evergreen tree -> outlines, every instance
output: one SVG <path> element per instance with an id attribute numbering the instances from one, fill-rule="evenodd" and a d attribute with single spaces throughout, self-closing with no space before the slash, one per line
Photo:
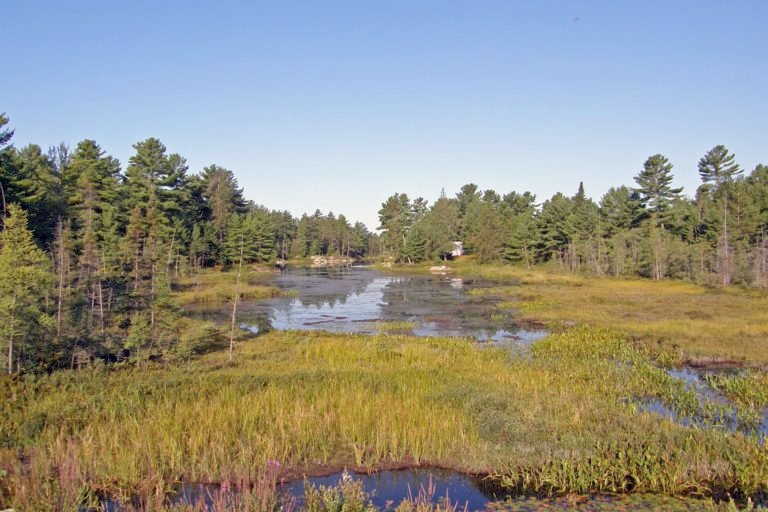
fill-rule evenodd
<path id="1" fill-rule="evenodd" d="M 455 199 L 448 199 L 443 192 L 441 195 L 426 214 L 423 216 L 421 221 L 426 239 L 425 252 L 425 258 L 433 260 L 437 260 L 443 257 L 446 253 L 450 253 L 453 248 L 453 241 L 457 240 L 459 225 L 459 212 L 457 203 Z"/>
<path id="2" fill-rule="evenodd" d="M 126 205 L 129 210 L 137 206 L 145 208 L 149 205 L 154 205 L 162 214 L 163 220 L 162 224 L 167 226 L 171 224 L 171 218 L 182 212 L 185 199 L 183 189 L 187 178 L 186 174 L 187 168 L 185 159 L 176 154 L 166 155 L 166 148 L 157 138 L 150 138 L 132 145 L 136 153 L 129 159 L 129 164 L 126 170 L 126 186 L 127 192 Z"/>
<path id="3" fill-rule="evenodd" d="M 64 207 L 61 186 L 61 178 L 47 154 L 44 154 L 39 145 L 31 144 L 15 153 L 15 179 L 9 184 L 10 196 L 26 210 L 29 220 L 29 226 L 39 243 L 43 246 L 48 246 L 53 240 L 58 219 L 64 214 Z"/>
<path id="4" fill-rule="evenodd" d="M 482 200 L 472 202 L 468 207 L 464 220 L 464 236 L 463 241 L 465 250 L 476 255 L 479 263 L 488 263 L 499 258 L 503 242 L 502 221 L 497 202 L 492 195 L 485 194 Z"/>
<path id="5" fill-rule="evenodd" d="M 95 141 L 87 139 L 80 142 L 71 158 L 67 161 L 62 170 L 62 179 L 67 200 L 69 215 L 75 223 L 74 229 L 77 233 L 88 228 L 98 233 L 102 222 L 101 216 L 105 208 L 118 206 L 122 177 L 120 173 L 120 165 L 118 161 L 105 153 Z"/>
<path id="6" fill-rule="evenodd" d="M 369 245 L 371 235 L 364 223 L 357 221 L 352 228 L 350 243 L 350 255 L 359 258 L 369 255 L 371 249 Z"/>
<path id="7" fill-rule="evenodd" d="M 214 165 L 210 165 L 202 170 L 201 177 L 204 192 L 203 196 L 206 202 L 212 225 L 219 241 L 223 241 L 226 224 L 234 213 L 244 213 L 245 203 L 243 196 L 243 190 L 239 187 L 233 171 Z"/>
<path id="8" fill-rule="evenodd" d="M 512 262 L 523 262 L 529 268 L 533 262 L 536 233 L 534 217 L 536 211 L 535 196 L 529 192 L 521 194 L 512 192 L 503 196 L 501 200 L 500 210 L 503 224 L 502 228 L 504 236 L 504 246 L 502 250 L 502 255 L 505 261 Z"/>
<path id="9" fill-rule="evenodd" d="M 4 127 L 8 124 L 9 119 L 3 112 L 0 116 L 0 205 L 2 208 L 2 216 L 0 216 L 0 224 L 6 213 L 7 206 L 11 199 L 8 195 L 8 187 L 13 174 L 13 169 L 11 165 L 11 154 L 9 150 L 11 148 L 10 143 L 15 131 Z"/>
<path id="10" fill-rule="evenodd" d="M 599 208 L 604 228 L 604 234 L 609 237 L 627 231 L 638 224 L 637 222 L 641 215 L 641 199 L 638 192 L 631 191 L 626 185 L 619 187 L 613 187 L 608 190 L 600 200 Z"/>
<path id="11" fill-rule="evenodd" d="M 658 223 L 664 224 L 664 214 L 675 200 L 679 198 L 682 188 L 673 188 L 671 185 L 673 178 L 671 171 L 673 167 L 666 157 L 660 154 L 656 154 L 649 157 L 644 164 L 643 169 L 634 179 L 638 186 L 635 191 L 639 193 L 643 205 L 651 214 L 655 215 Z"/>
<path id="12" fill-rule="evenodd" d="M 266 209 L 260 207 L 253 209 L 246 214 L 236 214 L 231 217 L 226 227 L 226 237 L 224 241 L 224 253 L 227 262 L 231 264 L 238 263 L 242 252 L 243 261 L 247 263 L 268 263 L 273 262 L 275 257 L 274 236 L 274 230 L 269 213 Z"/>
<path id="13" fill-rule="evenodd" d="M 602 246 L 602 233 L 598 207 L 585 193 L 583 182 L 580 182 L 578 192 L 572 199 L 572 208 L 566 222 L 566 230 L 570 236 L 568 253 L 570 270 L 580 270 L 583 264 L 599 275 L 604 273 L 604 252 Z"/>
<path id="14" fill-rule="evenodd" d="M 278 258 L 287 259 L 290 254 L 292 244 L 297 232 L 297 222 L 288 211 L 276 211 L 271 213 L 272 223 L 274 227 L 275 237 L 275 246 Z"/>
<path id="15" fill-rule="evenodd" d="M 711 149 L 699 160 L 698 171 L 705 186 L 714 186 L 712 192 L 721 205 L 722 218 L 721 231 L 719 239 L 718 269 L 723 286 L 729 284 L 731 280 L 731 268 L 732 260 L 729 229 L 728 223 L 730 198 L 729 193 L 734 181 L 742 172 L 740 168 L 735 162 L 735 155 L 731 154 L 724 146 L 718 145 Z"/>
<path id="16" fill-rule="evenodd" d="M 51 295 L 54 278 L 48 258 L 36 245 L 31 232 L 28 228 L 26 212 L 18 205 L 10 204 L 7 209 L 8 215 L 5 219 L 4 227 L 0 235 L 0 337 L 6 345 L 7 363 L 8 374 L 13 373 L 14 363 L 19 371 L 26 364 L 34 361 L 33 356 L 38 356 L 48 349 L 39 343 L 46 338 L 46 334 L 54 325 L 54 320 L 47 307 L 45 298 Z"/>
<path id="17" fill-rule="evenodd" d="M 426 259 L 427 235 L 426 237 L 424 222 L 416 222 L 409 231 L 401 251 L 401 259 L 409 263 L 418 263 Z"/>
<path id="18" fill-rule="evenodd" d="M 558 192 L 550 199 L 544 202 L 540 211 L 536 218 L 537 233 L 536 246 L 537 261 L 546 261 L 557 260 L 561 266 L 565 263 L 565 258 L 572 235 L 571 231 L 572 225 L 569 220 L 573 207 L 573 200 Z"/>
<path id="19" fill-rule="evenodd" d="M 413 223 L 412 208 L 407 194 L 400 194 L 396 193 L 385 201 L 378 213 L 380 224 L 379 228 L 382 232 L 385 246 L 397 257 L 401 254 L 408 232 Z"/>

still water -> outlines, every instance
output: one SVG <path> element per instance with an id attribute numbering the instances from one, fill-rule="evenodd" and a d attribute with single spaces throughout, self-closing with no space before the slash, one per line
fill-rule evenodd
<path id="1" fill-rule="evenodd" d="M 367 501 L 379 510 L 388 511 L 394 510 L 402 501 L 407 499 L 423 504 L 443 505 L 444 510 L 467 511 L 497 511 L 520 512 L 567 511 L 615 512 L 631 510 L 699 511 L 706 504 L 695 499 L 638 494 L 632 495 L 592 495 L 542 499 L 520 496 L 514 497 L 499 493 L 488 480 L 448 470 L 433 468 L 413 468 L 401 470 L 390 470 L 369 474 L 340 472 L 330 475 L 286 482 L 278 486 L 277 492 L 283 504 L 282 510 L 302 510 L 304 505 L 305 484 L 329 487 L 338 485 L 345 477 L 360 482 Z M 172 506 L 210 512 L 221 510 L 220 504 L 237 503 L 238 490 L 234 489 L 224 492 L 219 484 L 184 484 L 167 501 Z M 128 509 L 117 502 L 107 502 L 105 509 L 110 512 L 121 512 Z"/>
<path id="2" fill-rule="evenodd" d="M 341 267 L 337 268 L 291 268 L 279 274 L 271 283 L 291 296 L 244 302 L 239 305 L 239 320 L 242 326 L 255 332 L 271 330 L 323 330 L 327 331 L 371 334 L 385 331 L 422 336 L 461 336 L 474 338 L 481 341 L 529 343 L 543 337 L 545 331 L 521 328 L 509 311 L 499 311 L 494 307 L 502 298 L 485 294 L 473 294 L 472 290 L 492 287 L 494 283 L 486 280 L 461 278 L 439 275 L 391 275 L 363 267 Z"/>

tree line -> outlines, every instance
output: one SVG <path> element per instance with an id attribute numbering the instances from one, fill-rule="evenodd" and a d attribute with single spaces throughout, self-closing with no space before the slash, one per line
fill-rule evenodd
<path id="1" fill-rule="evenodd" d="M 760 165 L 746 175 L 727 148 L 717 145 L 701 157 L 697 167 L 702 182 L 691 198 L 673 185 L 672 164 L 661 153 L 648 157 L 634 178 L 634 185 L 611 188 L 597 203 L 587 196 L 582 183 L 574 195 L 558 193 L 540 204 L 531 192 L 499 194 L 468 183 L 452 198 L 443 194 L 430 206 L 426 200 L 397 193 L 386 199 L 379 211 L 380 235 L 372 233 L 361 222 L 351 224 L 345 216 L 317 211 L 297 217 L 247 201 L 232 171 L 214 164 L 192 174 L 183 156 L 170 152 L 156 137 L 137 142 L 126 166 L 104 152 L 95 140 L 84 139 L 72 150 L 64 143 L 44 151 L 35 143 L 16 149 L 7 116 L 0 115 L 0 320 L 0 361 L 10 373 L 26 368 L 72 366 L 80 359 L 133 360 L 139 362 L 152 358 L 168 361 L 188 358 L 221 329 L 187 318 L 173 299 L 173 280 L 208 267 L 226 267 L 243 263 L 271 264 L 277 259 L 329 255 L 362 258 L 386 253 L 398 261 L 413 263 L 447 258 L 457 240 L 481 263 L 548 264 L 569 271 L 603 275 L 685 279 L 713 285 L 768 286 L 768 167 Z"/>
<path id="2" fill-rule="evenodd" d="M 378 212 L 383 245 L 398 261 L 411 263 L 440 259 L 451 251 L 454 241 L 461 241 L 467 253 L 474 254 L 480 263 L 505 262 L 527 265 L 552 264 L 564 270 L 587 272 L 600 276 L 638 276 L 656 279 L 687 279 L 711 285 L 739 285 L 766 288 L 768 280 L 768 167 L 760 165 L 746 175 L 725 146 L 718 145 L 705 153 L 697 163 L 701 182 L 693 197 L 683 196 L 681 188 L 673 186 L 673 166 L 665 156 L 658 154 L 648 157 L 635 177 L 633 186 L 612 187 L 597 203 L 587 197 L 582 182 L 574 195 L 557 193 L 540 204 L 530 192 L 511 192 L 503 196 L 492 190 L 481 191 L 476 184 L 467 184 L 451 199 L 443 194 L 430 208 L 423 198 L 410 199 L 406 194 L 395 193 L 386 200 Z"/>
<path id="3" fill-rule="evenodd" d="M 137 142 L 125 168 L 113 157 L 105 153 L 95 140 L 80 141 L 73 150 L 63 143 L 44 151 L 38 144 L 14 148 L 8 116 L 0 116 L 0 303 L 0 342 L 5 349 L 0 359 L 10 373 L 28 367 L 74 365 L 78 356 L 112 359 L 152 357 L 168 360 L 190 354 L 199 340 L 212 334 L 182 315 L 171 294 L 174 278 L 212 266 L 226 267 L 239 262 L 271 264 L 278 258 L 326 255 L 365 257 L 377 239 L 362 223 L 351 224 L 343 215 L 316 213 L 295 218 L 288 211 L 274 211 L 247 200 L 232 171 L 214 164 L 193 175 L 182 155 L 171 153 L 156 137 Z"/>

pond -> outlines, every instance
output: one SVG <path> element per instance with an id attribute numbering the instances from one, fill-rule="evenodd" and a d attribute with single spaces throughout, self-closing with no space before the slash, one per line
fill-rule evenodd
<path id="1" fill-rule="evenodd" d="M 701 510 L 706 503 L 692 498 L 678 498 L 643 494 L 625 495 L 594 495 L 578 496 L 574 495 L 558 498 L 513 497 L 494 491 L 495 487 L 482 478 L 471 476 L 450 470 L 434 468 L 413 468 L 370 473 L 339 472 L 326 476 L 318 476 L 287 482 L 278 486 L 277 492 L 281 497 L 281 510 L 300 510 L 304 508 L 305 485 L 331 487 L 336 487 L 346 478 L 360 483 L 366 499 L 379 510 L 394 510 L 404 499 L 419 504 L 441 505 L 445 510 L 465 511 L 490 510 L 517 512 L 553 510 L 564 511 L 575 510 L 616 512 L 626 510 L 654 510 L 687 511 Z M 239 503 L 238 496 L 240 492 L 237 488 L 224 489 L 217 484 L 184 484 L 177 487 L 177 492 L 167 498 L 167 504 L 181 509 L 210 512 Z M 104 511 L 121 512 L 129 508 L 115 501 L 107 501 L 101 504 Z"/>
<path id="2" fill-rule="evenodd" d="M 480 341 L 530 343 L 546 334 L 542 330 L 522 328 L 508 311 L 501 312 L 494 307 L 501 299 L 491 295 L 470 293 L 474 290 L 493 287 L 493 282 L 480 279 L 467 279 L 443 275 L 392 275 L 359 266 L 329 268 L 289 268 L 277 275 L 271 283 L 283 291 L 286 296 L 274 298 L 241 302 L 238 308 L 238 319 L 241 326 L 254 332 L 262 332 L 270 330 L 321 330 L 325 331 L 368 334 L 390 332 L 423 336 L 461 336 L 474 338 Z"/>

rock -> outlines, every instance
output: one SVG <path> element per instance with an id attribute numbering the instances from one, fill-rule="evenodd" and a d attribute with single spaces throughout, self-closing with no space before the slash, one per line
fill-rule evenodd
<path id="1" fill-rule="evenodd" d="M 312 262 L 311 266 L 314 268 L 331 266 L 335 266 L 348 265 L 355 261 L 351 258 L 346 257 L 324 256 L 311 256 L 310 258 Z"/>

